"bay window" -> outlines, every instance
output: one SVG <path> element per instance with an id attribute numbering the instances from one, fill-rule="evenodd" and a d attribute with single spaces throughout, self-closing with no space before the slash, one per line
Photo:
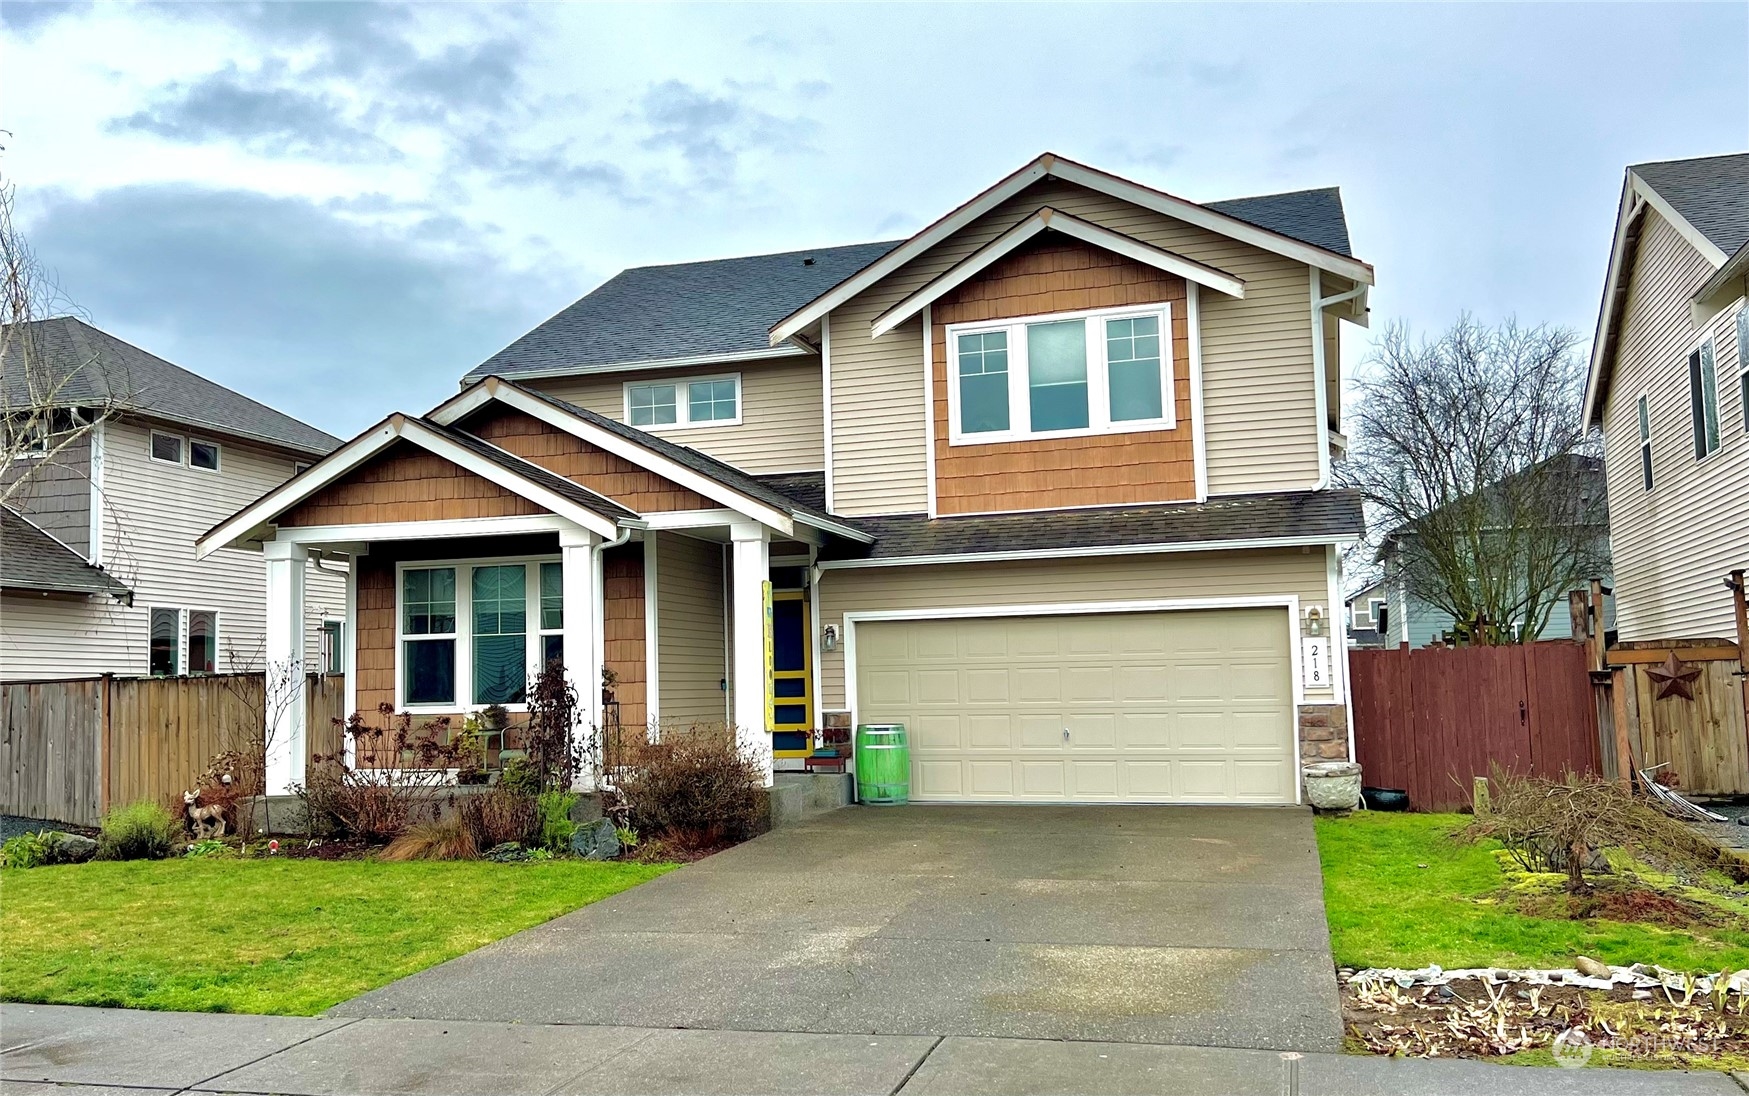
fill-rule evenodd
<path id="1" fill-rule="evenodd" d="M 562 659 L 563 593 L 561 564 L 548 560 L 495 559 L 401 565 L 399 584 L 398 678 L 400 685 L 399 705 L 412 709 L 456 711 L 496 704 L 525 705 L 533 679 L 550 659 Z"/>
<path id="2" fill-rule="evenodd" d="M 1170 338 L 1171 305 L 1161 304 L 951 326 L 947 330 L 950 443 L 961 444 L 1175 428 Z"/>

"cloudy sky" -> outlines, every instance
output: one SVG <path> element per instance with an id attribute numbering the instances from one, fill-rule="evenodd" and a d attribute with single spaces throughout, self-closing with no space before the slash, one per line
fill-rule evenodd
<path id="1" fill-rule="evenodd" d="M 1356 253 L 1378 267 L 1373 316 L 1437 328 L 1462 311 L 1591 329 L 1624 165 L 1749 148 L 1749 6 L 1170 6 L 741 7 L 269 4 L 64 5 L 7 0 L 0 10 L 0 172 L 17 185 L 19 211 L 39 255 L 91 321 L 158 354 L 345 436 L 394 409 L 422 411 L 451 393 L 464 371 L 622 267 L 903 236 L 1047 148 L 1199 201 L 1329 184 L 1342 186 Z"/>

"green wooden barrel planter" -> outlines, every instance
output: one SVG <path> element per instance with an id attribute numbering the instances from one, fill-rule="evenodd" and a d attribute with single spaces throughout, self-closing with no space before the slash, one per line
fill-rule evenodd
<path id="1" fill-rule="evenodd" d="M 858 797 L 861 802 L 880 805 L 907 804 L 909 796 L 909 754 L 904 725 L 892 724 L 860 725 L 856 730 L 855 749 L 855 765 Z"/>

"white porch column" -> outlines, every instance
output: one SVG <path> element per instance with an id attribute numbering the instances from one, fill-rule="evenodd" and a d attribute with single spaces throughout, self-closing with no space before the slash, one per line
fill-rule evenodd
<path id="1" fill-rule="evenodd" d="M 573 734 L 593 736 L 601 724 L 601 623 L 602 617 L 599 536 L 576 526 L 560 532 L 563 609 L 563 647 L 566 672 L 578 697 L 578 725 Z M 579 791 L 593 789 L 593 771 L 599 759 L 599 742 L 583 759 L 583 771 L 578 774 Z"/>
<path id="2" fill-rule="evenodd" d="M 304 597 L 308 550 L 301 545 L 269 540 L 263 546 L 266 570 L 265 654 L 264 676 L 265 716 L 268 747 L 265 769 L 266 794 L 289 795 L 292 785 L 305 783 L 306 727 L 306 704 L 304 699 L 306 628 Z"/>
<path id="3" fill-rule="evenodd" d="M 731 613 L 734 660 L 733 716 L 740 744 L 762 763 L 765 787 L 773 784 L 773 763 L 771 739 L 766 722 L 766 669 L 764 584 L 769 580 L 769 548 L 768 529 L 755 523 L 737 523 L 731 527 L 732 554 Z"/>

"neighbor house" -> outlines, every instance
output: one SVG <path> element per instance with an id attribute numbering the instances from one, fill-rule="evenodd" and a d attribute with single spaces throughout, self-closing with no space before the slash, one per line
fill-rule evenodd
<path id="1" fill-rule="evenodd" d="M 1454 642 L 1455 617 L 1414 587 L 1413 567 L 1404 561 L 1405 553 L 1413 550 L 1414 528 L 1405 526 L 1384 535 L 1373 561 L 1383 576 L 1348 597 L 1348 642 L 1353 647 L 1421 646 Z M 1604 466 L 1602 460 L 1586 454 L 1568 454 L 1557 458 L 1566 470 L 1556 478 L 1564 498 L 1571 489 L 1574 506 L 1573 538 L 1562 546 L 1572 556 L 1558 557 L 1579 571 L 1571 587 L 1563 587 L 1545 602 L 1546 615 L 1532 640 L 1573 639 L 1573 620 L 1562 595 L 1594 578 L 1611 583 L 1610 551 Z M 1613 607 L 1606 606 L 1605 630 L 1614 628 Z M 1539 537 L 1539 549 L 1553 548 L 1557 541 Z M 1540 559 L 1542 566 L 1550 565 L 1549 559 Z M 1528 584 L 1518 587 L 1521 597 Z"/>
<path id="2" fill-rule="evenodd" d="M 265 568 L 258 550 L 229 549 L 197 559 L 194 540 L 217 520 L 286 480 L 339 445 L 336 438 L 172 364 L 75 318 L 61 317 L 7 328 L 4 368 L 8 428 L 31 433 L 8 447 L 8 462 L 0 474 L 5 501 L 0 530 L 0 677 L 9 681 L 88 677 L 197 674 L 261 668 L 265 650 Z M 324 669 L 319 652 L 332 649 L 336 669 L 344 618 L 344 574 L 311 561 L 303 625 L 309 634 L 310 670 Z M 47 384 L 27 384 L 27 373 L 53 379 Z"/>
<path id="3" fill-rule="evenodd" d="M 1340 198 L 1333 188 L 1201 204 L 1045 154 L 903 240 L 624 271 L 463 377 L 461 392 L 425 414 L 394 414 L 203 536 L 203 555 L 259 546 L 267 556 L 275 619 L 294 620 L 311 552 L 349 557 L 348 705 L 452 716 L 495 702 L 522 711 L 535 666 L 565 659 L 591 722 L 658 735 L 691 724 L 733 725 L 767 770 L 804 764 L 826 715 L 908 728 L 916 800 L 1296 802 L 1301 758 L 1347 755 L 1345 662 L 1332 611 L 1342 603 L 1339 550 L 1363 532 L 1359 499 L 1331 486 L 1330 463 L 1340 450 L 1339 320 L 1365 322 L 1373 268 L 1352 256 Z M 278 656 L 295 656 L 302 629 L 269 633 Z M 611 701 L 597 687 L 596 666 L 612 672 Z"/>
<path id="4" fill-rule="evenodd" d="M 1622 641 L 1735 636 L 1732 596 L 1724 584 L 1731 570 L 1749 568 L 1749 310 L 1749 153 L 1634 165 L 1626 171 L 1584 401 L 1585 421 L 1602 429 L 1605 444 L 1617 626 Z"/>

